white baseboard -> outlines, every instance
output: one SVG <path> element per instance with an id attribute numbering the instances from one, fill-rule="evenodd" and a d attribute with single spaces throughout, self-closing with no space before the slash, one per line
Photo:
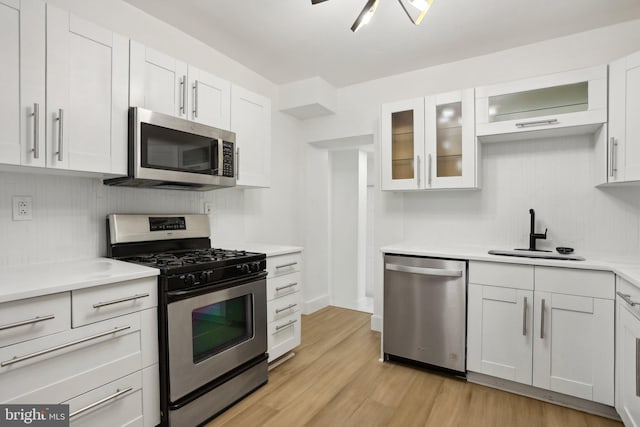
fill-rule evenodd
<path id="1" fill-rule="evenodd" d="M 304 302 L 303 314 L 310 314 L 321 309 L 330 305 L 330 300 L 329 295 L 323 295 L 323 296 Z"/>
<path id="2" fill-rule="evenodd" d="M 371 330 L 379 332 L 382 332 L 383 322 L 382 316 L 376 315 L 372 315 L 371 318 Z"/>

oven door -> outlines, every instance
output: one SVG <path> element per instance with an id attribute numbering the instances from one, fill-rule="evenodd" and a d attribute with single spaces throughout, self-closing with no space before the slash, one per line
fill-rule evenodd
<path id="1" fill-rule="evenodd" d="M 267 340 L 266 279 L 261 279 L 202 294 L 202 290 L 198 290 L 198 295 L 168 303 L 167 311 L 169 391 L 169 398 L 173 402 L 248 361 L 267 352 Z"/>

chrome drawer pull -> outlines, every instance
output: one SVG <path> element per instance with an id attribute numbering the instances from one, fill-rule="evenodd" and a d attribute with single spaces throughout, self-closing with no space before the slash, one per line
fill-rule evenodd
<path id="1" fill-rule="evenodd" d="M 430 268 L 410 266 L 391 264 L 387 263 L 384 267 L 388 270 L 406 273 L 410 273 L 431 276 L 459 277 L 463 276 L 463 271 L 459 270 L 451 270 L 434 268 Z"/>
<path id="2" fill-rule="evenodd" d="M 284 286 L 278 287 L 275 288 L 276 293 L 277 292 L 290 288 L 294 287 L 299 284 L 298 283 L 298 282 L 293 282 L 289 284 Z"/>
<path id="3" fill-rule="evenodd" d="M 104 332 L 88 337 L 67 343 L 29 354 L 19 357 L 14 355 L 14 358 L 4 361 L 0 363 L 0 367 L 4 367 L 50 353 L 59 350 L 83 343 L 109 335 L 117 333 L 131 328 L 131 326 L 124 326 L 126 327 L 115 328 L 111 330 Z"/>
<path id="4" fill-rule="evenodd" d="M 522 335 L 525 336 L 527 335 L 527 301 L 528 301 L 527 297 L 524 297 L 523 306 L 523 324 Z"/>
<path id="5" fill-rule="evenodd" d="M 282 312 L 286 311 L 293 308 L 297 306 L 297 304 L 290 304 L 290 305 L 284 308 L 278 309 L 275 310 L 275 313 L 278 314 Z"/>
<path id="6" fill-rule="evenodd" d="M 134 300 L 149 297 L 149 293 L 145 293 L 143 294 L 139 294 L 132 296 L 114 300 L 105 302 L 100 302 L 93 305 L 93 308 L 96 309 L 102 307 L 116 304 Z"/>
<path id="7" fill-rule="evenodd" d="M 50 314 L 50 315 L 41 316 L 37 316 L 34 318 L 26 320 L 13 323 L 0 326 L 0 331 L 10 329 L 17 327 L 36 323 L 48 320 L 54 319 L 55 315 L 54 314 Z"/>
<path id="8" fill-rule="evenodd" d="M 631 295 L 627 294 L 623 294 L 623 293 L 619 291 L 615 293 L 621 297 L 624 301 L 632 307 L 639 305 L 640 305 L 640 303 L 636 302 L 631 299 Z"/>
<path id="9" fill-rule="evenodd" d="M 79 410 L 75 411 L 69 415 L 69 418 L 72 418 L 93 408 L 116 398 L 129 392 L 133 390 L 133 387 L 129 387 L 121 391 L 121 390 L 117 389 L 115 393 L 102 399 L 91 404 Z"/>
<path id="10" fill-rule="evenodd" d="M 545 299 L 542 299 L 541 302 L 541 314 L 540 333 L 540 339 L 544 339 L 544 328 L 545 324 L 544 320 L 545 314 Z"/>
<path id="11" fill-rule="evenodd" d="M 557 119 L 550 119 L 548 120 L 544 120 L 528 122 L 524 122 L 516 123 L 515 126 L 519 128 L 523 128 L 531 126 L 538 126 L 555 124 L 559 123 Z"/>
<path id="12" fill-rule="evenodd" d="M 275 330 L 276 330 L 277 333 L 283 329 L 290 327 L 297 322 L 297 319 L 294 319 L 283 325 L 276 326 Z"/>
<path id="13" fill-rule="evenodd" d="M 297 262 L 292 262 L 288 263 L 276 266 L 275 268 L 278 269 L 289 267 L 290 267 L 294 266 L 298 264 Z"/>

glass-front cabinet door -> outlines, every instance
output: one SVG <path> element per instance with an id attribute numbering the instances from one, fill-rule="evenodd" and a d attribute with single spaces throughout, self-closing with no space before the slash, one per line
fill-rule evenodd
<path id="1" fill-rule="evenodd" d="M 518 133 L 540 131 L 542 136 L 553 136 L 552 129 L 564 128 L 563 135 L 568 134 L 592 133 L 607 120 L 607 66 L 598 66 L 590 68 L 571 71 L 479 88 L 476 89 L 476 132 L 481 141 L 489 142 L 514 139 Z"/>
<path id="2" fill-rule="evenodd" d="M 475 165 L 476 161 L 474 113 L 474 89 L 466 89 L 427 97 L 425 103 L 425 130 L 426 134 L 425 151 L 426 180 L 425 188 L 476 188 L 476 176 Z"/>
<path id="3" fill-rule="evenodd" d="M 424 172 L 421 164 L 424 160 L 424 98 L 416 98 L 414 99 L 386 104 L 381 107 L 381 158 L 382 190 L 411 190 L 424 188 Z"/>

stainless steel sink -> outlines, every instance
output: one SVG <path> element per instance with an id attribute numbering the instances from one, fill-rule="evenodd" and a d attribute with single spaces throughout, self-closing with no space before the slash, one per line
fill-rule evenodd
<path id="1" fill-rule="evenodd" d="M 488 254 L 517 257 L 536 258 L 547 259 L 562 260 L 583 261 L 586 259 L 583 257 L 571 254 L 565 255 L 553 252 L 534 251 L 522 250 L 489 250 Z"/>

